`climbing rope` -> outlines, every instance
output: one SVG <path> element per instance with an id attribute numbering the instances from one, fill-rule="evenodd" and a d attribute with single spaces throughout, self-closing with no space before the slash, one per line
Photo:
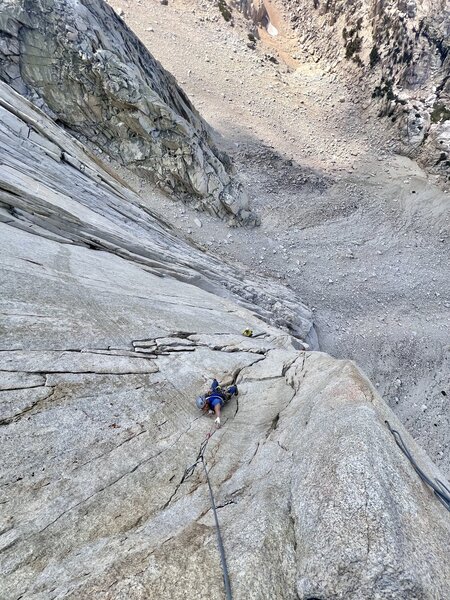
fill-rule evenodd
<path id="1" fill-rule="evenodd" d="M 448 511 L 450 511 L 450 491 L 444 483 L 438 479 L 432 480 L 420 469 L 404 442 L 400 434 L 397 430 L 392 429 L 387 419 L 385 422 L 389 430 L 393 436 L 397 444 L 408 459 L 415 470 L 424 483 L 431 487 L 435 495 Z"/>
<path id="2" fill-rule="evenodd" d="M 225 553 L 218 518 L 216 506 L 204 455 L 208 442 L 217 430 L 214 427 L 208 434 L 200 446 L 195 463 L 186 469 L 182 478 L 180 485 L 192 476 L 198 464 L 202 464 L 205 473 L 208 486 L 212 510 L 214 515 L 217 538 L 218 545 L 221 561 L 225 591 L 227 600 L 232 600 L 232 595 Z"/>

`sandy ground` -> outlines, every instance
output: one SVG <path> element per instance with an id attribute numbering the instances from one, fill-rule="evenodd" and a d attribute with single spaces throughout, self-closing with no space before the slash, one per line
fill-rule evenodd
<path id="1" fill-rule="evenodd" d="M 293 52 L 294 40 L 282 37 L 283 25 L 275 22 L 281 39 L 258 43 L 256 50 L 248 49 L 245 29 L 228 25 L 213 4 L 170 0 L 166 7 L 153 0 L 110 0 L 112 7 L 124 10 L 124 19 L 166 69 L 173 73 L 202 115 L 218 131 L 218 144 L 231 154 L 263 223 L 256 229 L 228 229 L 224 223 L 156 193 L 151 185 L 122 170 L 123 174 L 154 209 L 207 251 L 244 266 L 250 271 L 278 279 L 295 289 L 314 310 L 321 348 L 334 356 L 356 360 L 415 437 L 448 475 L 450 471 L 450 443 L 449 334 L 450 317 L 449 222 L 450 195 L 437 189 L 414 162 L 394 154 L 386 137 L 385 125 L 371 108 L 355 102 L 354 91 L 317 63 L 298 61 L 272 63 L 266 55 L 274 56 L 277 43 L 282 53 Z"/>

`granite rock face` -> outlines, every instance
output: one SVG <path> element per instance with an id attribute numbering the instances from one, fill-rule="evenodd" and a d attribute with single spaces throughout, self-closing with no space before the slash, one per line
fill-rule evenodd
<path id="1" fill-rule="evenodd" d="M 227 155 L 216 149 L 208 126 L 199 115 L 173 77 L 162 68 L 125 24 L 103 0 L 4 0 L 0 12 L 0 78 L 20 93 L 26 96 L 79 138 L 90 142 L 125 165 L 135 168 L 143 176 L 148 176 L 173 196 L 188 198 L 200 208 L 237 224 L 257 224 L 257 217 L 250 211 L 248 199 Z"/>
<path id="2" fill-rule="evenodd" d="M 313 348 L 317 348 L 317 338 L 312 322 L 312 313 L 294 293 L 281 285 L 264 280 L 248 280 L 243 273 L 187 244 L 177 237 L 169 226 L 154 216 L 135 193 L 116 177 L 112 171 L 107 172 L 95 157 L 87 153 L 76 140 L 67 135 L 38 109 L 17 94 L 7 85 L 0 83 L 0 149 L 2 153 L 0 203 L 2 209 L 1 220 L 17 228 L 59 242 L 66 246 L 73 245 L 114 254 L 141 266 L 147 272 L 153 273 L 159 278 L 170 277 L 212 293 L 221 298 L 229 298 L 256 314 L 260 318 L 304 340 Z"/>
<path id="3" fill-rule="evenodd" d="M 0 600 L 61 598 L 75 600 L 219 599 L 225 597 L 205 476 L 201 469 L 181 485 L 184 469 L 195 461 L 200 443 L 213 431 L 205 454 L 217 504 L 235 600 L 264 599 L 428 600 L 447 597 L 450 579 L 448 548 L 450 521 L 448 512 L 423 485 L 384 425 L 387 418 L 402 434 L 420 466 L 432 477 L 442 477 L 353 363 L 304 349 L 316 344 L 309 311 L 289 291 L 268 282 L 253 282 L 177 239 L 171 230 L 142 207 L 139 198 L 37 109 L 2 83 L 0 87 L 0 240 L 1 262 L 0 383 L 0 443 L 2 450 L 0 497 Z M 236 381 L 240 392 L 223 410 L 221 430 L 195 408 L 194 399 L 215 377 L 224 382 Z M 253 339 L 241 336 L 246 326 L 264 334 Z"/>

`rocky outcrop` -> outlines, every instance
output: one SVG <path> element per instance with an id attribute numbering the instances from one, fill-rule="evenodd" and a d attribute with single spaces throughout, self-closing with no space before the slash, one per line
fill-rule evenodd
<path id="1" fill-rule="evenodd" d="M 240 10 L 246 18 L 252 21 L 257 25 L 261 25 L 264 18 L 266 17 L 267 13 L 263 0 L 238 0 L 230 3 Z"/>
<path id="2" fill-rule="evenodd" d="M 421 481 L 383 423 L 387 419 L 399 430 L 422 468 L 432 477 L 441 477 L 352 362 L 335 360 L 319 352 L 304 352 L 306 338 L 314 342 L 309 313 L 289 292 L 268 282 L 247 282 L 244 277 L 192 248 L 143 208 L 138 197 L 32 105 L 2 84 L 0 88 L 0 177 L 2 277 L 0 347 L 0 442 L 2 450 L 0 517 L 1 600 L 49 598 L 114 600 L 122 598 L 222 599 L 223 586 L 207 487 L 201 470 L 181 485 L 183 470 L 196 460 L 199 444 L 213 431 L 205 454 L 219 512 L 234 598 L 401 600 L 445 598 L 450 580 L 448 553 L 450 522 L 447 512 Z M 238 383 L 240 393 L 223 410 L 223 428 L 212 431 L 212 422 L 196 411 L 194 399 L 214 377 Z M 249 340 L 240 334 L 246 326 L 264 334 Z M 272 310 L 286 326 L 284 331 L 269 322 Z"/>
<path id="3" fill-rule="evenodd" d="M 0 77 L 20 93 L 25 95 L 82 140 L 87 140 L 122 163 L 151 178 L 172 195 L 186 197 L 208 212 L 229 219 L 231 223 L 254 224 L 258 221 L 250 210 L 247 196 L 235 174 L 229 158 L 215 147 L 208 125 L 203 121 L 173 77 L 162 68 L 125 24 L 103 0 L 69 2 L 65 0 L 5 0 L 0 10 Z"/>
<path id="4" fill-rule="evenodd" d="M 298 0 L 277 0 L 272 3 L 284 17 L 285 23 L 297 32 L 299 41 L 299 59 L 306 55 L 351 84 L 355 99 L 359 95 L 366 105 L 375 104 L 380 118 L 390 118 L 393 124 L 392 131 L 399 151 L 417 160 L 430 171 L 441 175 L 445 183 L 450 178 L 450 139 L 449 135 L 450 103 L 450 9 L 447 0 L 408 1 L 386 0 L 351 2 L 344 0 L 302 2 Z M 260 22 L 264 3 L 251 0 L 243 0 L 238 4 L 245 15 Z"/>
<path id="5" fill-rule="evenodd" d="M 190 284 L 224 298 L 231 298 L 263 319 L 286 330 L 316 348 L 317 338 L 312 323 L 312 313 L 293 292 L 282 286 L 265 280 L 248 280 L 243 273 L 203 253 L 176 237 L 170 227 L 154 216 L 135 193 L 116 177 L 111 170 L 108 174 L 94 156 L 88 154 L 77 141 L 67 135 L 40 111 L 18 95 L 9 86 L 0 83 L 0 142 L 2 150 L 0 193 L 1 220 L 22 230 L 68 245 L 76 244 L 82 247 L 109 252 L 131 261 L 161 278 L 168 276 Z"/>

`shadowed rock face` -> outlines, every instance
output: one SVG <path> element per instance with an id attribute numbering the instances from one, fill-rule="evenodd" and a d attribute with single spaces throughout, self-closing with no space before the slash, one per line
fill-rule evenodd
<path id="1" fill-rule="evenodd" d="M 386 418 L 400 431 L 419 464 L 430 476 L 442 478 L 353 363 L 302 350 L 305 344 L 269 322 L 271 312 L 290 321 L 299 337 L 313 339 L 309 312 L 287 289 L 264 282 L 247 282 L 244 277 L 178 240 L 168 227 L 146 211 L 136 196 L 31 104 L 0 84 L 0 237 L 2 294 L 0 300 L 0 445 L 2 452 L 0 515 L 0 599 L 43 600 L 52 597 L 74 600 L 223 599 L 223 585 L 207 486 L 201 470 L 181 486 L 183 470 L 193 462 L 213 423 L 195 409 L 194 399 L 214 378 L 239 384 L 239 394 L 223 410 L 223 427 L 212 434 L 206 453 L 226 550 L 234 600 L 331 600 L 430 600 L 446 598 L 450 579 L 448 513 L 418 478 L 383 423 Z M 266 335 L 248 340 L 240 334 L 246 326 Z"/>
<path id="2" fill-rule="evenodd" d="M 173 195 L 191 195 L 201 208 L 235 223 L 256 224 L 256 219 L 249 209 L 248 199 L 240 183 L 235 177 L 229 158 L 215 147 L 207 124 L 203 121 L 173 77 L 161 67 L 112 9 L 101 0 L 7 0 L 2 3 L 0 18 L 0 77 L 20 93 L 26 96 L 78 136 L 88 140 L 113 157 L 152 179 Z"/>

